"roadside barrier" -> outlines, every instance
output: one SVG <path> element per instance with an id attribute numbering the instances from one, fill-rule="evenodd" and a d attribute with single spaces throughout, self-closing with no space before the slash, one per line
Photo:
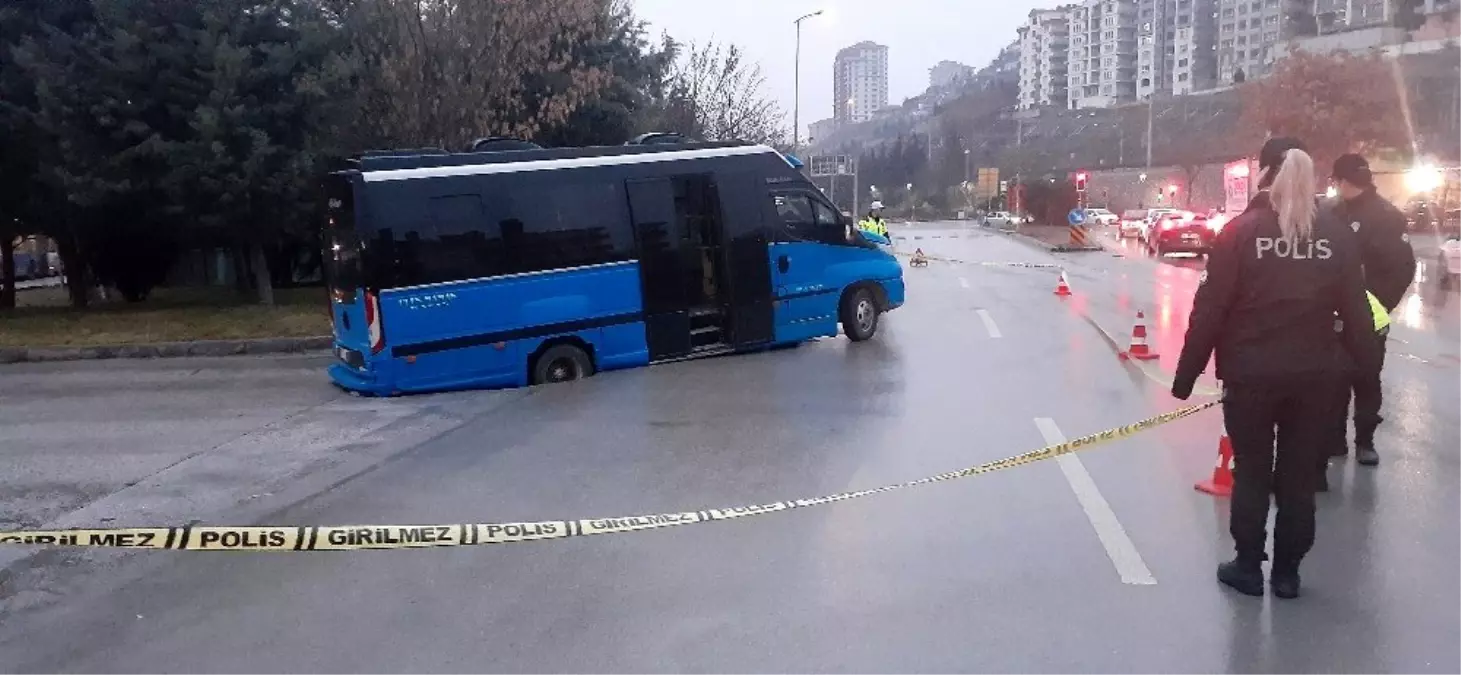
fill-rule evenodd
<path id="1" fill-rule="evenodd" d="M 908 488 L 913 488 L 991 473 L 1067 455 L 1189 417 L 1218 405 L 1217 399 L 1014 456 L 911 481 L 831 495 L 728 508 L 622 517 L 526 522 L 420 525 L 298 526 L 209 526 L 151 527 L 0 532 L 0 544 L 16 545 L 206 551 L 254 551 L 263 552 L 406 549 L 534 542 L 582 536 L 625 533 L 756 516 L 862 498 Z"/>
<path id="2" fill-rule="evenodd" d="M 1070 246 L 1075 247 L 1086 247 L 1088 235 L 1086 228 L 1084 224 L 1075 224 L 1073 223 L 1069 225 Z"/>

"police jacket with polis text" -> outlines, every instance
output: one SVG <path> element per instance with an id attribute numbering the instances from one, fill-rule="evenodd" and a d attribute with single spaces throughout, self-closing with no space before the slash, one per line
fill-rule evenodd
<path id="1" fill-rule="evenodd" d="M 1347 225 L 1356 236 L 1366 287 L 1380 302 L 1388 312 L 1393 312 L 1414 279 L 1417 264 L 1414 252 L 1406 237 L 1407 217 L 1372 188 L 1352 200 L 1342 201 L 1335 209 L 1335 215 L 1343 225 Z"/>
<path id="2" fill-rule="evenodd" d="M 1196 293 L 1185 341 L 1176 372 L 1174 391 L 1189 390 L 1215 351 L 1218 378 L 1226 383 L 1262 383 L 1318 373 L 1340 373 L 1369 365 L 1374 358 L 1369 332 L 1370 318 L 1354 232 L 1329 215 L 1321 213 L 1315 224 L 1313 240 L 1294 243 L 1282 238 L 1277 215 L 1264 194 L 1224 227 L 1210 250 L 1206 271 Z M 1343 323 L 1343 332 L 1335 332 L 1336 312 Z"/>

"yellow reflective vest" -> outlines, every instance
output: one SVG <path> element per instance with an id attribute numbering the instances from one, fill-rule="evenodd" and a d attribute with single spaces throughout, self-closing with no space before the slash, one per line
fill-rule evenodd
<path id="1" fill-rule="evenodd" d="M 858 226 L 861 230 L 887 238 L 888 234 L 887 226 L 882 219 L 874 218 L 868 218 L 859 222 Z"/>
<path id="2" fill-rule="evenodd" d="M 1380 332 L 1388 329 L 1391 324 L 1391 319 L 1386 309 L 1373 294 L 1367 291 L 1366 293 L 1372 313 L 1375 331 Z"/>

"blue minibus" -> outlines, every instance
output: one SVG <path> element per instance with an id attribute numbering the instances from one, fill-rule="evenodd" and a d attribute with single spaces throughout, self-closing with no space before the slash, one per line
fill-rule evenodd
<path id="1" fill-rule="evenodd" d="M 844 332 L 854 342 L 875 336 L 880 315 L 904 303 L 902 267 L 876 236 L 860 232 L 787 157 L 767 146 L 743 143 L 659 143 L 620 146 L 453 153 L 413 151 L 362 156 L 326 178 L 325 250 L 336 358 L 328 370 L 335 384 L 358 393 L 380 396 L 471 388 L 512 387 L 575 380 L 601 371 L 784 345 Z"/>

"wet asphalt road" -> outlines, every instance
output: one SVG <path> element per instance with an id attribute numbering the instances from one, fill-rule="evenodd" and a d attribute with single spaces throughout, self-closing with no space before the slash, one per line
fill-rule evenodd
<path id="1" fill-rule="evenodd" d="M 1306 596 L 1295 603 L 1235 596 L 1212 581 L 1213 565 L 1230 553 L 1225 504 L 1191 488 L 1211 470 L 1222 420 L 1212 412 L 1081 453 L 1077 462 L 1048 462 L 966 480 L 789 513 L 644 533 L 488 548 L 322 554 L 147 554 L 146 573 L 0 625 L 0 670 L 137 671 L 778 671 L 1003 671 L 1458 672 L 1461 625 L 1458 464 L 1461 447 L 1458 297 L 1423 283 L 1399 313 L 1387 372 L 1387 418 L 1378 438 L 1385 462 L 1376 470 L 1346 464 L 1330 470 L 1337 491 L 1320 497 L 1319 540 L 1304 570 Z M 1010 238 L 950 223 L 906 228 L 899 248 L 970 261 L 1065 262 L 1075 297 L 1056 298 L 1054 271 L 939 263 L 907 272 L 910 304 L 886 317 L 877 340 L 856 346 L 839 337 L 780 351 L 613 373 L 507 400 L 363 475 L 273 513 L 268 522 L 294 524 L 478 522 L 611 516 L 747 504 L 883 485 L 995 459 L 1177 408 L 1158 381 L 1175 358 L 1198 273 L 1194 267 L 1104 252 L 1053 257 Z M 1144 373 L 1117 360 L 1110 342 L 1125 340 L 1136 309 L 1146 310 L 1161 362 Z"/>

